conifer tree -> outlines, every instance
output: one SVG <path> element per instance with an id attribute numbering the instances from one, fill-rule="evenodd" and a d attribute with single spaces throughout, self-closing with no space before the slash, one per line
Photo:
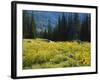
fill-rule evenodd
<path id="1" fill-rule="evenodd" d="M 80 30 L 81 26 L 79 14 L 77 13 L 74 14 L 73 25 L 73 30 L 74 34 L 73 38 L 74 40 L 78 40 L 80 35 L 78 34 L 80 34 Z"/>
<path id="2" fill-rule="evenodd" d="M 91 27 L 90 22 L 91 24 L 90 18 L 90 14 L 86 15 L 86 16 L 82 23 L 82 27 L 80 33 L 80 39 L 83 41 L 90 41 L 91 39 L 91 34 L 90 36 L 91 32 Z"/>
<path id="3" fill-rule="evenodd" d="M 50 18 L 48 21 L 48 39 L 51 39 L 52 37 L 52 28 Z"/>

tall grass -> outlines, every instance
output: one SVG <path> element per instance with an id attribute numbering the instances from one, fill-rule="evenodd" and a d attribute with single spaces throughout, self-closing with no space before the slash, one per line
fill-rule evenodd
<path id="1" fill-rule="evenodd" d="M 23 69 L 29 69 L 44 68 L 52 68 L 67 67 L 73 67 L 86 66 L 90 66 L 90 56 L 91 58 L 90 53 L 91 53 L 90 50 L 90 43 L 88 42 L 84 42 L 78 43 L 77 41 L 69 42 L 65 41 L 67 42 L 46 42 L 45 40 L 39 39 L 23 39 Z"/>

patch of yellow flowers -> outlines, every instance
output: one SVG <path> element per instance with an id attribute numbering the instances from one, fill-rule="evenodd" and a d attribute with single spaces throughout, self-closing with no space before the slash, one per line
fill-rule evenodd
<path id="1" fill-rule="evenodd" d="M 23 39 L 23 69 L 29 69 L 44 68 L 56 68 L 60 67 L 58 68 L 65 67 L 75 67 L 86 66 L 90 66 L 91 64 L 91 55 L 90 44 L 89 42 L 85 42 L 79 43 L 75 41 L 71 42 L 66 42 L 68 41 L 62 42 L 47 42 L 41 39 Z"/>

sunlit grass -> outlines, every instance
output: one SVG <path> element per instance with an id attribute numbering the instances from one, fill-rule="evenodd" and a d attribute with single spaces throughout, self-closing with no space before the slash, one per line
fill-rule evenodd
<path id="1" fill-rule="evenodd" d="M 68 41 L 64 42 L 56 42 L 50 41 L 52 42 L 46 42 L 45 40 L 41 39 L 23 39 L 23 69 L 30 69 L 45 68 L 53 68 L 68 67 L 73 67 L 86 66 L 90 66 L 90 56 L 91 58 L 90 53 L 91 53 L 90 50 L 90 43 L 88 42 L 82 42 L 78 43 L 77 41 L 67 42 Z"/>

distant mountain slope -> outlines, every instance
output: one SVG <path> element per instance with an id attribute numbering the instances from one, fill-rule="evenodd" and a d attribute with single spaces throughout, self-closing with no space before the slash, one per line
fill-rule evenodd
<path id="1" fill-rule="evenodd" d="M 61 12 L 55 12 L 41 11 L 34 11 L 34 16 L 36 24 L 37 30 L 40 31 L 46 29 L 48 25 L 48 21 L 50 21 L 50 23 L 52 26 L 53 29 L 56 25 L 58 20 L 58 17 L 63 13 Z M 80 17 L 81 22 L 82 21 L 87 13 L 80 13 L 79 15 Z M 66 14 L 69 15 L 71 13 L 67 12 Z"/>

